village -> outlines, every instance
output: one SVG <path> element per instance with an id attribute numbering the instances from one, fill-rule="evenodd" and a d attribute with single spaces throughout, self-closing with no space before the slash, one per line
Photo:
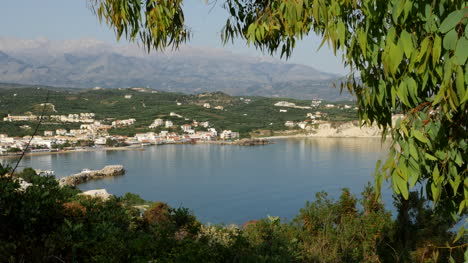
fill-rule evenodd
<path id="1" fill-rule="evenodd" d="M 27 148 L 29 153 L 52 152 L 89 149 L 97 149 L 107 147 L 137 147 L 149 145 L 171 144 L 178 143 L 193 143 L 199 141 L 232 140 L 238 138 L 240 133 L 229 130 L 223 130 L 219 134 L 215 128 L 211 128 L 208 121 L 202 122 L 198 122 L 194 120 L 188 124 L 181 125 L 180 128 L 183 133 L 179 134 L 174 131 L 178 128 L 171 120 L 156 119 L 148 128 L 152 129 L 161 128 L 165 129 L 158 133 L 154 132 L 138 133 L 131 137 L 119 135 L 110 135 L 108 130 L 132 125 L 137 121 L 134 119 L 116 120 L 110 125 L 104 124 L 100 121 L 94 119 L 94 113 L 83 113 L 79 114 L 71 114 L 68 116 L 50 116 L 45 118 L 59 120 L 63 122 L 81 122 L 80 129 L 65 129 L 47 130 L 42 134 L 38 134 L 34 136 L 15 137 L 4 134 L 0 134 L 0 155 L 13 155 L 22 152 Z M 32 120 L 37 121 L 41 117 L 32 115 L 24 116 L 15 116 L 9 115 L 2 120 L 5 121 L 17 121 Z M 197 127 L 204 127 L 205 131 L 196 131 Z M 170 116 L 180 116 L 175 113 L 171 113 Z M 24 127 L 29 130 L 32 127 Z"/>
<path id="2" fill-rule="evenodd" d="M 0 155 L 19 155 L 27 149 L 27 153 L 39 153 L 84 150 L 99 149 L 114 147 L 138 147 L 152 145 L 206 142 L 228 142 L 240 139 L 240 132 L 229 130 L 218 130 L 208 121 L 191 120 L 175 112 L 170 112 L 167 118 L 156 118 L 148 127 L 149 132 L 137 133 L 131 136 L 112 134 L 108 131 L 133 126 L 138 121 L 134 118 L 109 121 L 97 120 L 94 113 L 82 113 L 76 114 L 40 116 L 31 114 L 21 115 L 8 115 L 3 118 L 3 122 L 36 122 L 41 121 L 58 123 L 76 123 L 80 125 L 78 129 L 68 129 L 60 128 L 53 130 L 46 130 L 39 134 L 20 137 L 0 134 Z M 306 110 L 303 121 L 284 121 L 284 129 L 299 129 L 304 130 L 315 124 L 320 124 L 327 113 L 311 110 L 320 107 L 322 100 L 312 100 L 310 106 L 299 106 L 289 101 L 279 101 L 274 104 L 280 113 L 287 113 L 289 108 Z M 351 109 L 351 106 L 345 105 L 326 104 L 325 108 Z M 184 119 L 184 124 L 177 126 L 171 118 Z M 22 125 L 22 129 L 34 129 L 29 125 Z M 202 107 L 209 108 L 210 104 L 206 103 Z"/>

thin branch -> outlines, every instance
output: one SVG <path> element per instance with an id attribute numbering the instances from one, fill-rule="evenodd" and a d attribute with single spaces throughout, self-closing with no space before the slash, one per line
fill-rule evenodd
<path id="1" fill-rule="evenodd" d="M 44 117 L 45 112 L 48 104 L 49 96 L 50 91 L 48 89 L 45 102 L 41 113 L 39 121 L 33 133 L 26 146 L 23 150 L 21 155 L 16 164 L 11 174 L 13 175 L 15 172 L 25 154 L 29 148 L 30 145 L 34 137 L 37 133 L 40 126 Z"/>

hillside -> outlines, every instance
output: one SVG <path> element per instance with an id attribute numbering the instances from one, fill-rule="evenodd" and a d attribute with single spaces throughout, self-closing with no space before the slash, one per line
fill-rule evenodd
<path id="1" fill-rule="evenodd" d="M 176 52 L 156 53 L 146 54 L 135 46 L 114 46 L 94 40 L 81 40 L 57 42 L 42 39 L 32 40 L 0 38 L 0 81 L 12 83 L 33 84 L 82 88 L 91 88 L 97 86 L 108 88 L 124 88 L 132 86 L 146 86 L 160 90 L 176 92 L 194 93 L 220 91 L 233 95 L 302 98 L 308 99 L 319 98 L 327 100 L 345 100 L 351 97 L 346 94 L 340 95 L 338 89 L 331 89 L 331 84 L 341 77 L 340 76 L 323 72 L 308 66 L 296 64 L 289 64 L 275 59 L 252 57 L 236 54 L 219 49 L 197 48 L 185 46 Z"/>
<path id="2" fill-rule="evenodd" d="M 279 107 L 273 105 L 282 100 L 294 103 L 298 106 L 310 106 L 311 100 L 284 99 L 276 98 L 231 96 L 221 92 L 216 92 L 197 94 L 188 94 L 158 91 L 146 88 L 94 89 L 83 90 L 55 88 L 35 86 L 21 86 L 5 84 L 0 84 L 0 117 L 4 118 L 7 114 L 20 115 L 31 113 L 39 115 L 43 108 L 40 104 L 45 102 L 49 92 L 48 103 L 53 104 L 53 108 L 49 107 L 45 115 L 62 115 L 91 112 L 96 114 L 96 119 L 109 123 L 117 119 L 123 119 L 136 118 L 136 124 L 130 128 L 112 129 L 112 133 L 127 135 L 131 135 L 137 132 L 144 132 L 149 131 L 148 127 L 155 118 L 171 119 L 176 125 L 186 124 L 188 120 L 209 121 L 211 125 L 217 129 L 229 129 L 237 131 L 244 135 L 256 130 L 285 130 L 285 121 L 302 121 L 306 119 L 306 113 L 321 111 L 329 114 L 325 120 L 338 121 L 352 120 L 357 118 L 356 111 L 352 109 L 341 110 L 322 107 L 306 109 Z M 32 130 L 23 130 L 18 127 L 29 123 L 17 122 L 0 122 L 0 133 L 6 133 L 12 135 L 23 135 L 32 133 Z M 41 130 L 65 127 L 70 128 L 80 127 L 78 123 L 71 123 L 67 124 L 46 122 L 41 126 Z M 171 111 L 184 117 L 170 116 Z M 210 109 L 202 106 L 206 103 L 210 103 Z M 214 109 L 220 105 L 224 109 Z M 281 108 L 288 112 L 280 112 Z"/>

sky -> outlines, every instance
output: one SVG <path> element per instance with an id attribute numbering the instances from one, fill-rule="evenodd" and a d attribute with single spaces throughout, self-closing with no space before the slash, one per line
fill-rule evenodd
<path id="1" fill-rule="evenodd" d="M 127 44 L 126 40 L 122 39 L 117 42 L 113 31 L 105 25 L 100 23 L 87 6 L 87 0 L 25 0 L 13 1 L 9 0 L 3 2 L 0 12 L 0 37 L 14 37 L 28 39 L 46 38 L 52 40 L 63 40 L 89 38 L 97 39 L 113 44 Z M 231 52 L 253 56 L 270 56 L 257 50 L 253 47 L 248 47 L 245 42 L 240 40 L 224 46 L 221 42 L 220 33 L 228 14 L 221 6 L 222 0 L 215 6 L 207 5 L 204 0 L 186 0 L 184 4 L 185 21 L 194 34 L 189 44 L 196 47 L 215 48 L 222 48 Z M 340 55 L 336 56 L 325 44 L 318 52 L 317 50 L 321 42 L 321 38 L 312 32 L 309 36 L 297 42 L 293 55 L 286 62 L 308 65 L 325 72 L 341 74 L 346 74 L 347 70 L 343 66 Z"/>

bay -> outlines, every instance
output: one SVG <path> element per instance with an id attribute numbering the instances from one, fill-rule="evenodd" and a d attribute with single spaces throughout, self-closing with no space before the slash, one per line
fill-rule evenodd
<path id="1" fill-rule="evenodd" d="M 342 188 L 349 188 L 353 194 L 360 194 L 368 182 L 373 182 L 373 175 L 376 161 L 385 157 L 387 145 L 382 146 L 379 138 L 302 138 L 275 140 L 275 144 L 249 147 L 241 146 L 206 144 L 184 145 L 167 145 L 146 147 L 144 151 L 101 151 L 46 155 L 28 156 L 23 159 L 21 166 L 45 170 L 54 170 L 58 178 L 80 172 L 84 168 L 99 169 L 108 164 L 123 164 L 126 170 L 126 175 L 88 182 L 79 186 L 81 190 L 97 189 L 104 188 L 114 195 L 122 195 L 129 192 L 138 194 L 147 200 L 166 202 L 173 207 L 188 207 L 203 223 L 232 223 L 241 224 L 249 220 L 258 219 L 268 215 L 277 216 L 291 220 L 305 204 L 307 200 L 313 201 L 316 192 L 325 191 L 333 198 L 338 198 Z M 391 191 L 384 188 L 383 199 L 388 209 L 391 207 Z"/>

